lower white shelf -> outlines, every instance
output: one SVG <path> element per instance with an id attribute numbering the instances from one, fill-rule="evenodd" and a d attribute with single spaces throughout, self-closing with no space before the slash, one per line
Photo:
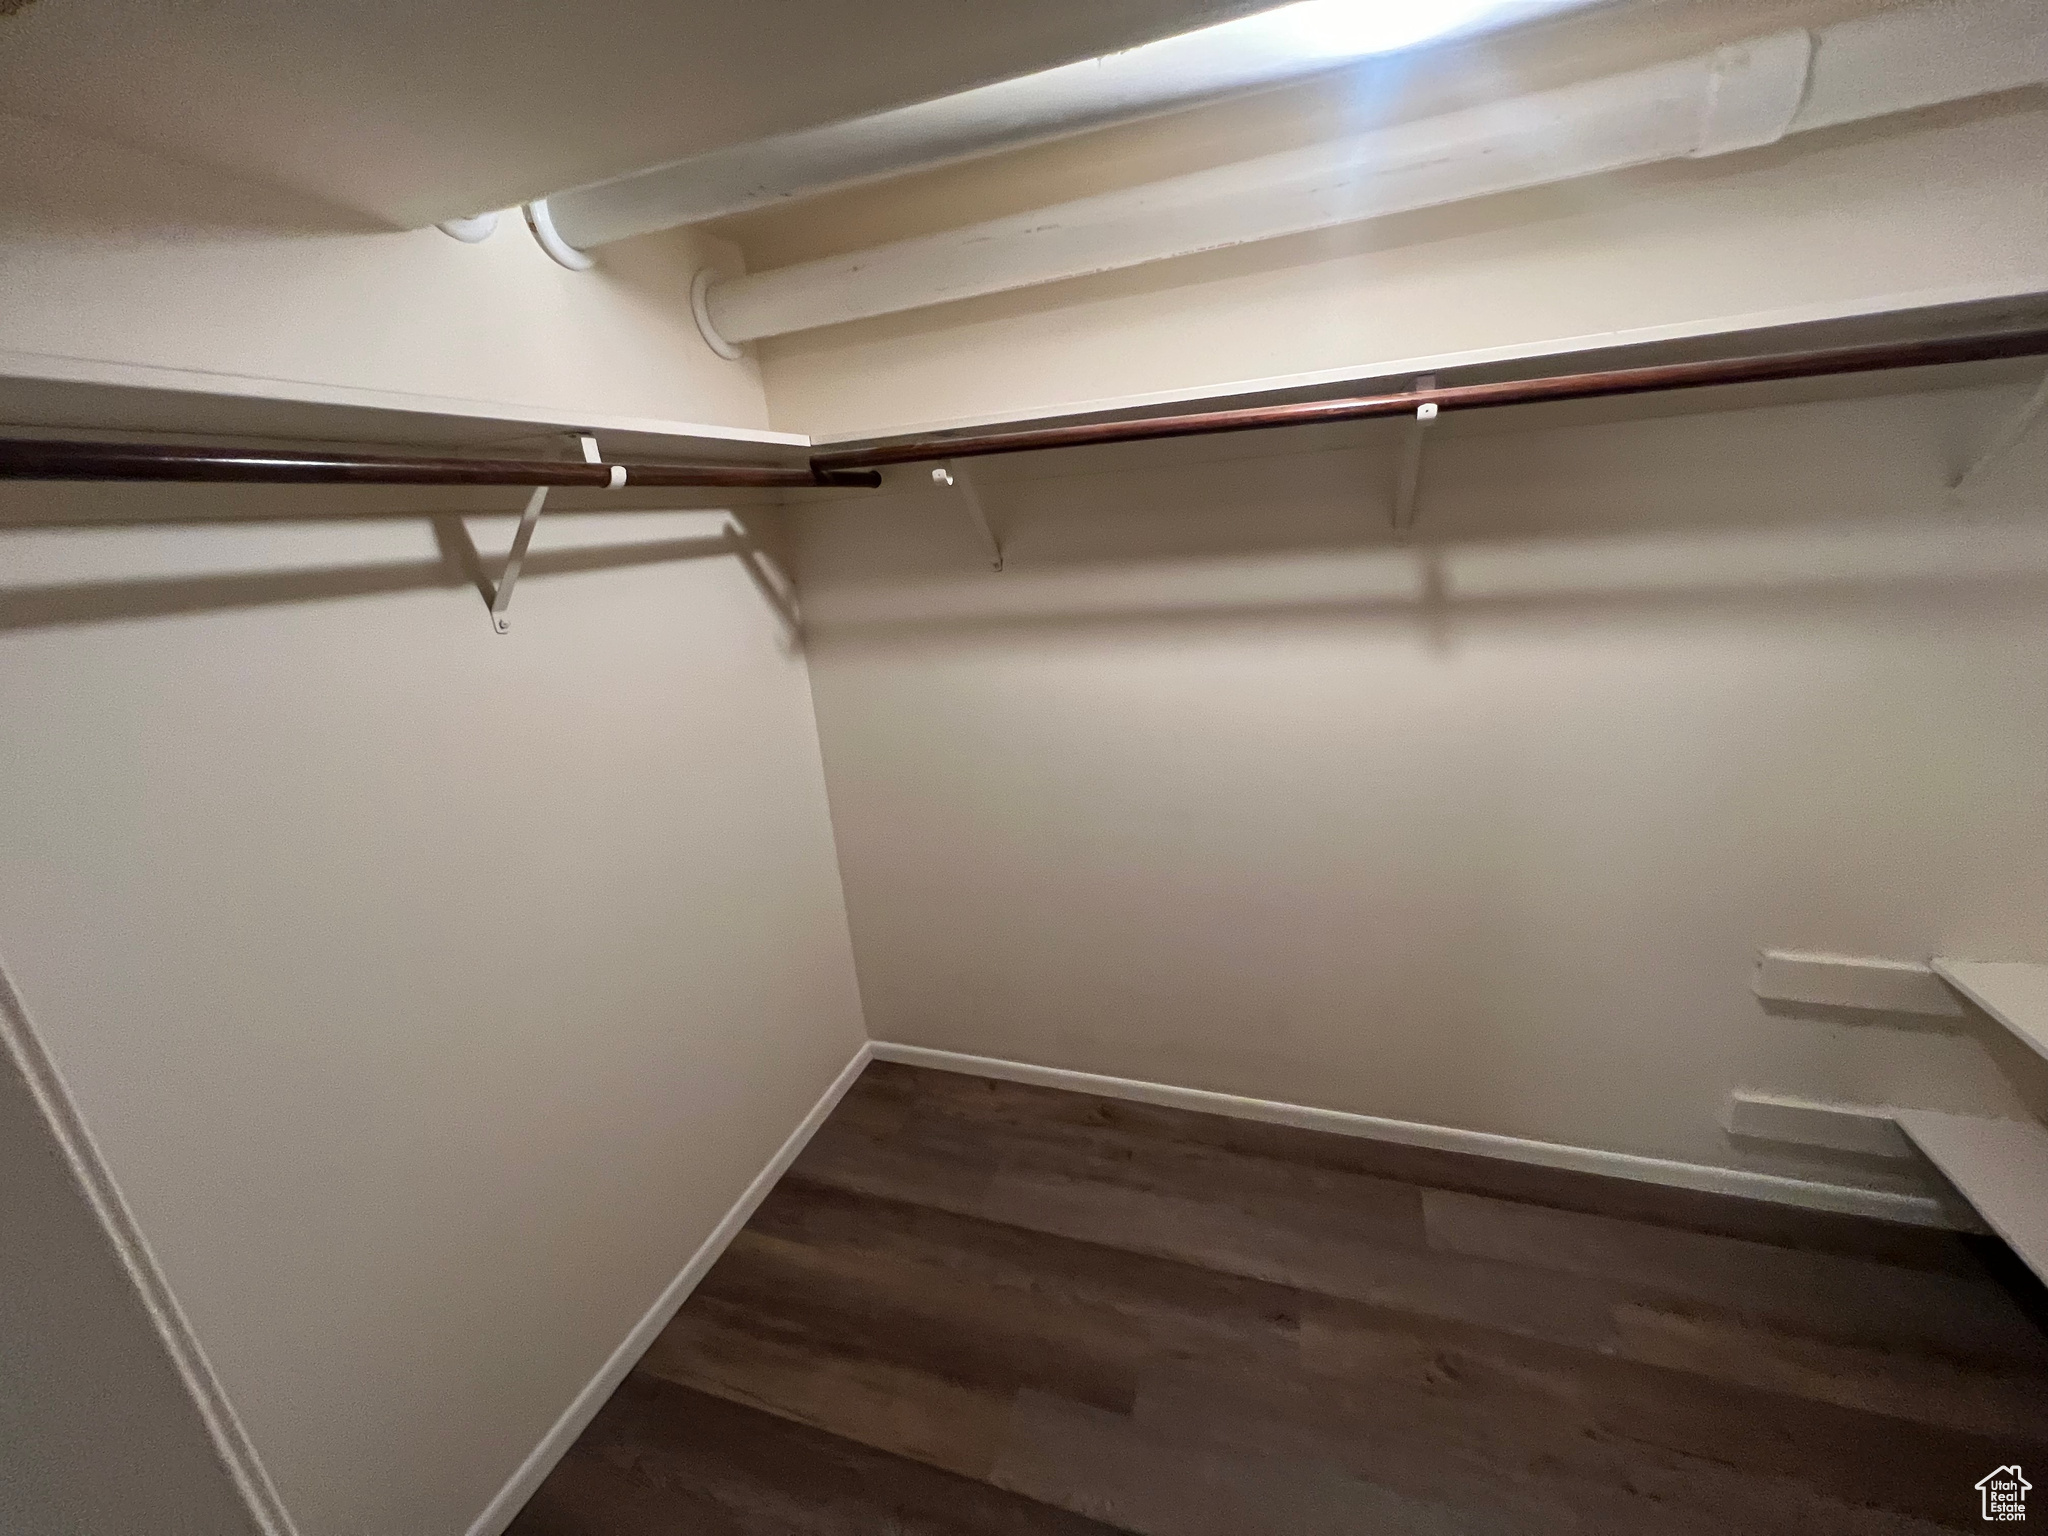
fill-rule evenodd
<path id="1" fill-rule="evenodd" d="M 2048 1281 L 2048 1130 L 2035 1123 L 1919 1110 L 1898 1110 L 1897 1121 L 1908 1137 L 2036 1274 Z"/>

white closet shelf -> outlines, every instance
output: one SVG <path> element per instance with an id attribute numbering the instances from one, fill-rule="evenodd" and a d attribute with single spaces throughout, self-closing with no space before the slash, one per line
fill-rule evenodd
<path id="1" fill-rule="evenodd" d="M 1900 1110 L 1896 1116 L 1901 1129 L 2036 1274 L 2048 1280 L 2048 1131 L 2035 1123 L 1917 1110 Z"/>
<path id="2" fill-rule="evenodd" d="M 2031 328 L 2048 322 L 2048 292 L 2032 285 L 1982 290 L 1932 290 L 1886 296 L 1847 307 L 1806 307 L 1719 317 L 1698 322 L 1591 333 L 1487 348 L 1371 360 L 1344 367 L 1091 399 L 1072 399 L 1039 407 L 815 431 L 811 441 L 819 449 L 844 450 L 937 433 L 1020 430 L 1159 414 L 1165 409 L 1204 411 L 1289 403 L 1410 388 L 1420 375 L 1455 374 L 1459 383 L 1493 382 L 1548 372 L 1575 372 L 1930 338 L 1990 330 Z M 1882 374 L 1732 387 L 1710 402 L 1693 393 L 1683 400 L 1651 395 L 1526 407 L 1551 424 L 1630 419 L 1715 408 L 1731 409 L 1928 387 L 1929 379 L 1888 381 Z M 1459 430 L 1515 430 L 1510 422 L 1488 427 L 1466 420 Z M 1955 385 L 1983 381 L 1962 377 L 1966 370 L 1948 370 Z M 2014 376 L 2039 373 L 2038 363 L 2014 368 Z"/>
<path id="3" fill-rule="evenodd" d="M 1932 962 L 1933 970 L 2042 1057 L 2048 1058 L 2048 964 L 2025 962 L 1986 962 L 1936 957 Z M 2048 1201 L 2048 1181 L 2043 1184 L 2043 1198 Z"/>
<path id="4" fill-rule="evenodd" d="M 0 350 L 0 434 L 17 436 L 68 435 L 102 438 L 115 434 L 306 443 L 367 444 L 425 449 L 500 450 L 507 456 L 529 455 L 578 431 L 599 433 L 607 453 L 619 458 L 802 463 L 810 439 L 796 433 L 606 413 L 573 413 L 542 406 L 67 358 Z"/>
<path id="5" fill-rule="evenodd" d="M 1551 372 L 1583 372 L 1920 340 L 2048 326 L 2048 291 L 2026 287 L 1982 293 L 1945 290 L 1893 296 L 1852 310 L 1803 309 L 1724 317 L 1698 323 L 1597 333 L 1487 349 L 1369 362 L 1322 371 L 1051 405 L 1034 410 L 959 417 L 823 435 L 606 413 L 574 413 L 552 407 L 0 349 L 0 435 L 175 435 L 189 438 L 517 451 L 578 431 L 596 431 L 613 457 L 801 463 L 810 451 L 866 448 L 936 432 L 1025 430 L 1159 415 L 1166 406 L 1205 411 L 1270 406 L 1410 389 L 1418 375 L 1457 372 L 1459 383 L 1501 382 Z M 1498 413 L 1456 414 L 1434 430 L 1446 433 L 1512 430 L 2037 378 L 2042 364 L 2032 357 L 1990 362 L 1545 403 Z"/>

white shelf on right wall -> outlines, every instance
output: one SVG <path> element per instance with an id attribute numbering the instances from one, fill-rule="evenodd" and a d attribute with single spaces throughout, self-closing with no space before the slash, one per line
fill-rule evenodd
<path id="1" fill-rule="evenodd" d="M 1937 958 L 1932 961 L 1932 969 L 2041 1056 L 2048 1059 L 2048 964 L 2025 962 L 1993 962 Z"/>
<path id="2" fill-rule="evenodd" d="M 1899 1110 L 1895 1116 L 1901 1129 L 1986 1221 L 2037 1275 L 2048 1280 L 2048 1131 L 2030 1121 L 2006 1120 L 1919 1110 Z"/>
<path id="3" fill-rule="evenodd" d="M 2036 1274 L 2048 1280 L 2048 1130 L 2035 1122 L 1920 1110 L 1900 1110 L 1895 1113 L 1899 1128 Z M 2038 1054 L 2048 1059 L 2048 965 L 2026 962 L 1981 961 L 1935 958 L 1931 970 Z"/>

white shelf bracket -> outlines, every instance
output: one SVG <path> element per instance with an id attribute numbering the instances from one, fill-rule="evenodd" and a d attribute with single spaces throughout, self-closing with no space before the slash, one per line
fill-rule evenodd
<path id="1" fill-rule="evenodd" d="M 531 493 L 518 525 L 505 565 L 496 585 L 491 606 L 491 615 L 494 628 L 500 635 L 509 631 L 509 604 L 539 516 L 547 497 L 548 487 L 536 487 Z"/>
<path id="2" fill-rule="evenodd" d="M 1005 559 L 1004 550 L 987 517 L 977 490 L 964 470 L 952 460 L 932 470 L 932 478 L 935 485 L 955 489 L 987 545 L 991 558 L 991 568 L 998 573 L 1004 569 Z"/>
<path id="3" fill-rule="evenodd" d="M 1406 531 L 1414 526 L 1417 494 L 1421 475 L 1425 437 L 1428 426 L 1439 414 L 1438 405 L 1432 401 L 1418 405 L 1409 426 L 1401 457 L 1390 526 L 1397 531 Z M 1412 388 L 1415 393 L 1435 389 L 1437 381 L 1435 374 L 1417 377 Z"/>
<path id="4" fill-rule="evenodd" d="M 533 489 L 523 511 L 503 570 L 494 589 L 490 612 L 494 629 L 500 635 L 509 631 L 509 604 L 541 512 L 547 499 L 548 486 Z M 585 463 L 602 464 L 603 460 L 595 436 L 586 432 L 576 433 Z M 616 489 L 626 485 L 627 472 L 623 466 L 612 465 L 608 488 Z"/>
<path id="5" fill-rule="evenodd" d="M 2048 374 L 2042 380 L 2028 400 L 2000 429 L 1985 448 L 1963 473 L 1951 482 L 1950 490 L 1959 493 L 1966 491 L 1978 477 L 2019 442 L 2048 407 Z"/>

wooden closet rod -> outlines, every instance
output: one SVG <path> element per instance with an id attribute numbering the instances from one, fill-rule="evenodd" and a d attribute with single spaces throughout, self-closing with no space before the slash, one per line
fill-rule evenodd
<path id="1" fill-rule="evenodd" d="M 0 479 L 88 481 L 179 481 L 292 484 L 389 484 L 607 488 L 614 482 L 613 469 L 624 469 L 626 487 L 717 487 L 802 488 L 824 486 L 877 487 L 881 477 L 874 471 L 819 471 L 810 467 L 731 464 L 593 463 L 570 460 L 502 460 L 450 457 L 430 458 L 306 451 L 0 438 Z"/>
<path id="2" fill-rule="evenodd" d="M 2048 328 L 1711 361 L 1667 364 L 1335 399 L 982 434 L 963 433 L 815 454 L 806 467 L 730 464 L 624 463 L 402 456 L 179 445 L 0 438 L 0 480 L 173 481 L 305 484 L 405 484 L 606 488 L 621 468 L 630 487 L 876 488 L 882 466 L 1079 446 L 1409 415 L 1428 402 L 1445 412 L 2048 355 Z"/>
<path id="3" fill-rule="evenodd" d="M 2048 328 L 1711 361 L 1669 364 L 1269 406 L 1261 406 L 996 433 L 951 435 L 817 454 L 810 465 L 822 475 L 901 464 L 1096 444 L 1200 435 L 1380 417 L 1409 416 L 1430 401 L 1446 412 L 1536 403 L 2048 355 Z"/>

